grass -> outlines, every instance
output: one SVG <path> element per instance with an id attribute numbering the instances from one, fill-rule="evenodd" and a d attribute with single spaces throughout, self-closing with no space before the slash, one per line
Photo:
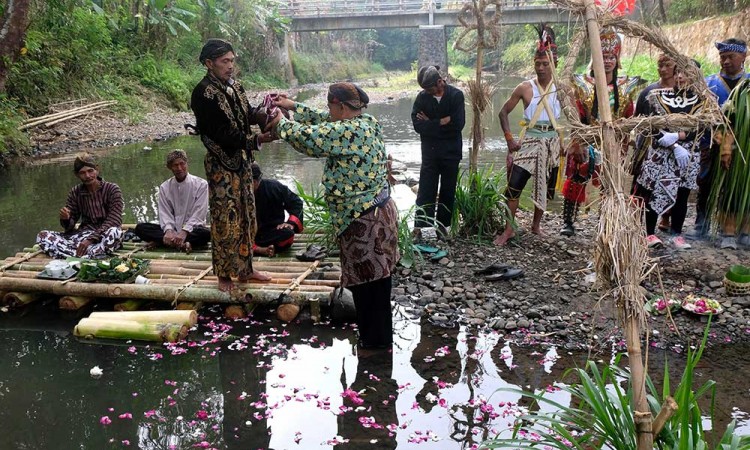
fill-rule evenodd
<path id="1" fill-rule="evenodd" d="M 460 235 L 474 237 L 480 242 L 485 238 L 491 238 L 497 231 L 502 229 L 510 216 L 505 197 L 500 193 L 504 185 L 504 171 L 496 172 L 491 165 L 471 175 L 468 171 L 463 171 L 459 176 L 451 228 L 454 233 Z"/>

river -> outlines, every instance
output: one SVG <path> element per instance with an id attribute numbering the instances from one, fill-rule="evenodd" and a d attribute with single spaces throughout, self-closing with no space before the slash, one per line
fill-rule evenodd
<path id="1" fill-rule="evenodd" d="M 570 380 L 563 378 L 564 369 L 583 366 L 588 355 L 546 345 L 519 347 L 504 340 L 501 334 L 471 331 L 465 328 L 443 329 L 424 324 L 409 309 L 395 308 L 395 347 L 392 355 L 357 355 L 352 328 L 333 324 L 292 323 L 286 326 L 262 317 L 229 323 L 216 319 L 218 310 L 209 311 L 186 343 L 170 347 L 126 342 L 83 342 L 70 334 L 77 319 L 60 313 L 51 300 L 21 313 L 7 313 L 0 316 L 0 416 L 2 449 L 93 449 L 116 448 L 170 449 L 208 448 L 231 449 L 266 448 L 420 448 L 445 450 L 467 448 L 499 433 L 507 436 L 520 395 L 499 389 L 549 390 L 555 400 L 565 404 L 571 400 L 555 388 Z M 58 227 L 57 213 L 74 181 L 71 156 L 10 168 L 0 178 L 0 250 L 8 256 L 31 244 L 38 230 Z M 165 152 L 178 147 L 187 150 L 193 173 L 201 175 L 203 148 L 195 137 L 184 137 L 165 142 L 134 145 L 99 152 L 103 178 L 119 183 L 125 196 L 125 223 L 156 219 L 156 193 L 159 183 L 170 175 L 163 164 Z M 706 352 L 695 381 L 717 380 L 717 429 L 722 430 L 730 418 L 738 418 L 740 434 L 750 433 L 750 382 L 743 372 L 750 364 L 747 348 L 717 345 Z M 419 171 L 419 142 L 409 123 L 411 98 L 367 108 L 383 123 L 389 152 L 410 171 Z M 266 177 L 311 186 L 319 184 L 322 162 L 296 154 L 283 143 L 266 144 L 258 156 Z M 518 79 L 506 80 L 496 98 L 493 117 L 487 124 L 487 144 L 480 156 L 482 166 L 505 164 L 496 112 Z M 678 374 L 684 363 L 679 355 L 652 348 L 649 371 L 659 378 L 668 357 L 671 374 Z M 97 365 L 105 372 L 101 378 L 92 378 L 88 372 Z M 511 121 L 517 129 L 520 107 Z M 609 360 L 611 355 L 594 355 L 595 359 Z"/>

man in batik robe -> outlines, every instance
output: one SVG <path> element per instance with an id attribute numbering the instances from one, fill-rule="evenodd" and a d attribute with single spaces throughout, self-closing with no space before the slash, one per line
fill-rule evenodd
<path id="1" fill-rule="evenodd" d="M 197 125 L 203 144 L 208 150 L 204 161 L 209 189 L 209 199 L 213 268 L 218 280 L 220 291 L 231 291 L 234 287 L 232 277 L 243 283 L 252 279 L 266 281 L 271 278 L 266 274 L 254 271 L 252 265 L 252 248 L 256 230 L 255 207 L 252 186 L 251 164 L 253 157 L 252 152 L 258 150 L 262 142 L 271 141 L 270 133 L 256 134 L 251 129 L 251 125 L 265 124 L 265 115 L 258 109 L 251 107 L 245 91 L 239 81 L 234 79 L 235 53 L 230 43 L 220 39 L 209 39 L 203 48 L 199 60 L 207 69 L 206 75 L 192 91 L 191 107 L 196 117 Z"/>

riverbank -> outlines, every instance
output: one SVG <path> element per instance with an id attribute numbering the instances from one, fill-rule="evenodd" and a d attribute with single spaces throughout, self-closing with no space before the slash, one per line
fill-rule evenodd
<path id="1" fill-rule="evenodd" d="M 625 350 L 624 339 L 616 321 L 612 299 L 594 288 L 593 246 L 599 219 L 593 211 L 579 219 L 577 235 L 569 238 L 558 235 L 562 222 L 560 213 L 546 213 L 541 227 L 548 235 L 541 237 L 528 233 L 531 213 L 519 212 L 519 235 L 505 247 L 497 247 L 490 243 L 477 243 L 475 239 L 457 239 L 440 245 L 450 253 L 438 262 L 425 261 L 419 269 L 400 269 L 394 296 L 396 302 L 413 308 L 434 324 L 448 327 L 460 322 L 496 330 L 515 342 L 529 344 L 544 342 L 559 344 L 566 348 L 599 351 Z M 691 241 L 693 249 L 681 251 L 668 247 L 650 252 L 657 267 L 642 285 L 644 294 L 649 299 L 666 293 L 677 300 L 693 294 L 717 300 L 725 310 L 712 320 L 709 344 L 750 343 L 750 296 L 728 297 L 722 281 L 729 266 L 750 260 L 750 246 L 735 251 L 718 249 L 713 241 Z M 657 315 L 648 316 L 649 346 L 683 353 L 687 346 L 699 343 L 709 318 L 677 309 L 671 316 Z M 494 263 L 507 264 L 524 270 L 524 277 L 508 281 L 488 281 L 473 272 Z"/>

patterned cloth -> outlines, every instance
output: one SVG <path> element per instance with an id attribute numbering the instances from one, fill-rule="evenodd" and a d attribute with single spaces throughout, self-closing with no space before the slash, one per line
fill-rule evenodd
<path id="1" fill-rule="evenodd" d="M 325 190 L 325 197 L 336 234 L 340 235 L 367 210 L 374 206 L 377 195 L 387 187 L 387 157 L 383 141 L 382 128 L 378 121 L 371 115 L 365 114 L 346 120 L 329 122 L 329 113 L 310 108 L 304 104 L 296 103 L 294 111 L 294 121 L 282 117 L 277 127 L 278 135 L 296 150 L 309 156 L 326 158 L 323 176 L 323 183 Z"/>
<path id="2" fill-rule="evenodd" d="M 250 106 L 245 92 L 240 83 L 225 84 L 209 74 L 193 90 L 191 103 L 201 135 L 202 141 L 208 150 L 204 162 L 209 189 L 209 203 L 211 224 L 212 260 L 215 274 L 219 277 L 229 278 L 233 277 L 246 278 L 252 274 L 252 246 L 256 230 L 255 207 L 252 185 L 251 163 L 253 150 L 257 150 L 257 139 L 249 127 L 257 122 L 257 109 Z"/>
<path id="3" fill-rule="evenodd" d="M 394 269 L 400 257 L 398 246 L 398 211 L 394 200 L 390 199 L 380 207 L 375 207 L 357 219 L 339 236 L 338 241 L 341 252 L 342 277 L 341 284 L 345 287 L 357 285 L 384 278 L 389 277 Z"/>
<path id="4" fill-rule="evenodd" d="M 700 153 L 697 149 L 699 137 L 694 133 L 690 133 L 685 141 L 677 141 L 681 146 L 691 152 L 691 159 L 686 169 L 681 170 L 678 166 L 672 149 L 663 147 L 657 143 L 659 135 L 648 137 L 646 141 L 650 141 L 647 153 L 637 176 L 637 183 L 652 192 L 649 198 L 649 205 L 652 210 L 660 215 L 671 208 L 675 203 L 678 188 L 697 189 L 697 177 L 700 165 Z M 695 114 L 702 108 L 703 102 L 697 94 L 683 91 L 677 92 L 671 88 L 656 88 L 650 86 L 639 98 L 638 112 L 644 115 L 664 115 L 674 113 Z"/>
<path id="5" fill-rule="evenodd" d="M 542 210 L 546 210 L 548 181 L 550 169 L 559 167 L 560 141 L 558 136 L 554 131 L 552 137 L 537 137 L 533 133 L 527 133 L 518 152 L 513 154 L 513 166 L 518 166 L 526 170 L 531 174 L 532 186 L 531 198 L 535 206 Z"/>
<path id="6" fill-rule="evenodd" d="M 37 235 L 36 242 L 46 254 L 53 258 L 62 259 L 76 256 L 78 246 L 82 241 L 93 238 L 94 232 L 89 230 L 67 233 L 44 230 Z M 88 247 L 84 256 L 92 259 L 99 258 L 111 253 L 116 250 L 121 246 L 123 233 L 121 227 L 110 227 L 101 234 L 101 239 L 96 243 Z"/>

